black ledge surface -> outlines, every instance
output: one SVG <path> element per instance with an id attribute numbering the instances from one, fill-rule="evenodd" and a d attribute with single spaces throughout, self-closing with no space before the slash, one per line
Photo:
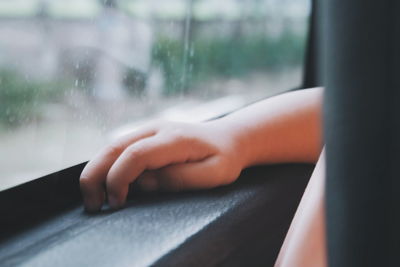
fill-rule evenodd
<path id="1" fill-rule="evenodd" d="M 313 165 L 285 165 L 258 167 L 244 171 L 240 179 L 232 185 L 211 190 L 198 192 L 146 194 L 138 191 L 132 193 L 127 205 L 124 209 L 114 212 L 105 211 L 96 215 L 88 215 L 83 212 L 78 187 L 78 177 L 83 164 L 0 193 L 0 266 L 146 266 L 272 266 L 276 258 L 297 206 L 313 169 Z"/>

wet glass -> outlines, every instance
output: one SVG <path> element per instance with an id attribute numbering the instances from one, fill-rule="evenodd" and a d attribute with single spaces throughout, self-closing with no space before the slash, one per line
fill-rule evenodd
<path id="1" fill-rule="evenodd" d="M 183 121 L 200 121 L 235 109 L 248 103 L 272 94 L 299 86 L 302 78 L 304 52 L 310 8 L 309 0 L 167 0 L 0 0 L 0 190 L 85 161 L 111 140 L 152 119 L 159 118 Z"/>

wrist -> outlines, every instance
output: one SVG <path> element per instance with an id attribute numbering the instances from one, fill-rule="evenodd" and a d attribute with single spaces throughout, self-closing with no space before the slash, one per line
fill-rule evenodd
<path id="1" fill-rule="evenodd" d="M 249 131 L 244 125 L 240 125 L 237 121 L 233 120 L 228 116 L 209 122 L 209 126 L 213 129 L 217 131 L 220 139 L 219 142 L 224 143 L 228 143 L 229 148 L 229 152 L 235 155 L 235 160 L 237 165 L 238 165 L 243 169 L 248 167 L 252 165 L 251 163 L 254 156 L 252 155 L 253 151 L 251 145 Z"/>

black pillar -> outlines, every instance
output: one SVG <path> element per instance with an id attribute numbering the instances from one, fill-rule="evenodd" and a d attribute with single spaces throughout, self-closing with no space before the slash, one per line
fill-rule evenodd
<path id="1" fill-rule="evenodd" d="M 319 13 L 322 54 L 323 79 L 326 90 L 324 109 L 324 125 L 327 159 L 327 223 L 329 266 L 352 267 L 363 266 L 399 266 L 400 240 L 399 230 L 400 192 L 400 141 L 400 108 L 399 80 L 400 76 L 399 37 L 400 0 L 321 0 Z"/>

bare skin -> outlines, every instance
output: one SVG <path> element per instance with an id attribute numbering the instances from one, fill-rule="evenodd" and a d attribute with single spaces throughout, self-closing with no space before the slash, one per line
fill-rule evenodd
<path id="1" fill-rule="evenodd" d="M 95 212 L 100 210 L 107 196 L 110 207 L 115 209 L 124 206 L 130 184 L 134 183 L 146 190 L 164 190 L 175 191 L 212 188 L 234 182 L 244 168 L 254 165 L 293 162 L 317 162 L 322 149 L 321 124 L 322 88 L 314 88 L 284 94 L 264 100 L 218 120 L 195 124 L 164 122 L 154 122 L 135 131 L 107 147 L 89 162 L 82 173 L 80 182 L 86 211 Z"/>
<path id="2" fill-rule="evenodd" d="M 327 266 L 326 254 L 325 225 L 325 203 L 324 199 L 325 169 L 325 160 L 324 151 L 322 154 L 316 166 L 308 184 L 290 227 L 274 267 L 322 267 Z"/>

